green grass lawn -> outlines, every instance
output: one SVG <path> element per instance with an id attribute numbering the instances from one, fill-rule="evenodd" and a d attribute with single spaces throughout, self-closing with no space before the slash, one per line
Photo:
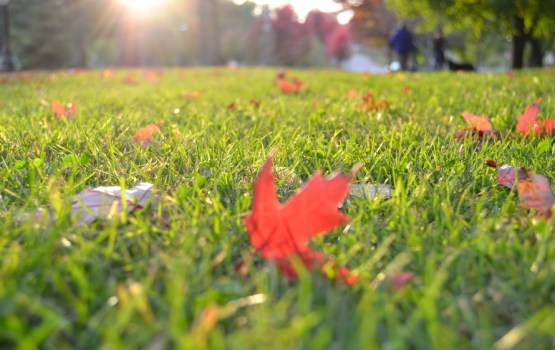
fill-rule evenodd
<path id="1" fill-rule="evenodd" d="M 517 194 L 497 185 L 495 170 L 484 166 L 486 159 L 525 167 L 555 180 L 554 138 L 516 138 L 476 145 L 475 140 L 454 141 L 454 133 L 465 126 L 462 111 L 487 115 L 496 129 L 514 133 L 518 116 L 539 97 L 543 98 L 540 117 L 555 117 L 555 70 L 530 71 L 511 78 L 504 74 L 401 74 L 374 76 L 322 70 L 288 71 L 288 76 L 301 78 L 309 87 L 296 95 L 284 95 L 274 86 L 275 69 L 192 69 L 167 71 L 155 84 L 137 74 L 139 84 L 125 84 L 123 70 L 108 80 L 97 71 L 74 74 L 33 73 L 0 84 L 0 348 L 51 349 L 129 348 L 344 349 L 510 349 L 555 348 L 555 221 L 536 220 L 536 211 L 521 208 Z M 279 197 L 285 201 L 319 168 L 326 174 L 362 165 L 356 183 L 389 183 L 395 188 L 391 200 L 351 198 L 343 208 L 352 220 L 348 226 L 313 240 L 313 247 L 359 273 L 362 282 L 350 288 L 306 270 L 296 281 L 287 281 L 274 266 L 253 253 L 242 217 L 250 210 L 253 182 L 271 149 L 279 145 L 274 161 Z M 70 216 L 71 197 L 89 187 L 117 185 L 130 187 L 143 180 L 154 183 L 161 202 L 127 215 L 83 225 Z M 346 97 L 350 89 L 373 92 L 377 99 L 390 101 L 390 110 L 363 111 L 359 99 Z M 52 100 L 75 101 L 80 109 L 74 120 L 59 120 L 49 111 Z M 141 126 L 164 121 L 148 148 L 135 143 L 132 137 Z M 399 271 L 413 272 L 415 279 L 402 290 L 393 291 L 386 278 Z M 50 206 L 57 219 L 47 222 L 32 217 L 40 206 Z M 238 273 L 235 266 L 243 262 L 249 274 Z M 185 97 L 199 91 L 200 98 Z"/>

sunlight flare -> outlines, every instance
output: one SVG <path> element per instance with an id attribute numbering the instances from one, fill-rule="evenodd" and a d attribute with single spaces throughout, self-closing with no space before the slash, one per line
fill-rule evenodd
<path id="1" fill-rule="evenodd" d="M 119 0 L 121 4 L 128 8 L 130 10 L 137 13 L 142 14 L 148 13 L 148 12 L 153 10 L 163 4 L 166 0 Z"/>

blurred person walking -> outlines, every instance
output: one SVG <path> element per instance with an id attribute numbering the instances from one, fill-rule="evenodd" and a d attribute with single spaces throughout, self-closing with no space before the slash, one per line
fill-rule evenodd
<path id="1" fill-rule="evenodd" d="M 397 53 L 400 65 L 401 70 L 409 70 L 409 58 L 410 60 L 413 52 L 414 52 L 415 48 L 413 41 L 413 36 L 408 27 L 406 23 L 402 23 L 404 24 L 398 29 L 395 32 L 391 37 L 389 41 L 389 48 L 394 50 Z"/>

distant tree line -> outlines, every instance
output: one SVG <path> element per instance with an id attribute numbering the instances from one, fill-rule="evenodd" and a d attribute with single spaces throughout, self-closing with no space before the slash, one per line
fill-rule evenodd
<path id="1" fill-rule="evenodd" d="M 332 58 L 339 62 L 349 56 L 350 50 L 350 32 L 347 27 L 338 24 L 335 16 L 317 11 L 311 12 L 305 22 L 300 22 L 292 8 L 288 6 L 271 11 L 267 8 L 255 16 L 255 4 L 250 2 L 237 5 L 227 0 L 168 0 L 154 12 L 141 17 L 134 17 L 119 1 L 109 0 L 12 0 L 9 5 L 11 17 L 12 46 L 22 68 L 95 67 L 108 66 L 215 65 L 233 61 L 252 64 L 308 65 L 327 65 Z"/>

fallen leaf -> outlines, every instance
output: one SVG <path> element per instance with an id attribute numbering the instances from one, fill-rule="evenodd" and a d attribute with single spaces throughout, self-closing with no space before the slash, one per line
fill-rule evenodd
<path id="1" fill-rule="evenodd" d="M 554 134 L 555 128 L 555 118 L 549 118 L 541 121 L 541 126 L 543 131 L 547 134 L 551 136 Z"/>
<path id="2" fill-rule="evenodd" d="M 518 183 L 518 191 L 522 207 L 532 209 L 538 209 L 540 217 L 551 218 L 553 213 L 553 209 L 555 205 L 555 195 L 551 189 L 550 182 L 545 176 L 529 173 L 528 176 L 529 178 Z"/>
<path id="3" fill-rule="evenodd" d="M 52 100 L 51 103 L 51 111 L 58 117 L 60 117 L 64 116 L 65 112 L 65 105 L 61 102 L 57 100 Z"/>
<path id="4" fill-rule="evenodd" d="M 300 92 L 304 87 L 304 83 L 301 81 L 297 79 L 293 79 L 291 82 L 285 79 L 278 79 L 277 84 L 281 91 L 286 94 L 292 94 Z"/>
<path id="5" fill-rule="evenodd" d="M 467 123 L 471 125 L 473 129 L 480 131 L 488 131 L 493 130 L 492 124 L 490 123 L 488 119 L 485 115 L 479 116 L 478 116 L 466 111 L 462 113 L 463 117 Z"/>
<path id="6" fill-rule="evenodd" d="M 52 100 L 51 103 L 51 110 L 54 115 L 58 118 L 63 119 L 71 119 L 76 115 L 78 110 L 77 108 L 77 104 L 74 102 L 70 102 L 66 104 L 63 103 L 57 100 Z"/>
<path id="7" fill-rule="evenodd" d="M 276 80 L 281 80 L 286 79 L 287 74 L 286 71 L 282 70 L 278 70 L 276 73 Z"/>
<path id="8" fill-rule="evenodd" d="M 128 73 L 124 78 L 124 83 L 132 85 L 136 85 L 139 83 L 135 74 L 131 73 Z"/>
<path id="9" fill-rule="evenodd" d="M 359 93 L 360 92 L 356 89 L 351 89 L 350 91 L 349 89 L 348 95 L 347 93 L 348 98 L 354 98 L 358 97 Z"/>
<path id="10" fill-rule="evenodd" d="M 249 103 L 255 107 L 256 108 L 258 108 L 260 106 L 261 102 L 260 100 L 253 98 L 252 97 L 249 101 Z"/>
<path id="11" fill-rule="evenodd" d="M 394 276 L 389 277 L 389 281 L 391 285 L 391 286 L 394 290 L 398 291 L 402 289 L 411 282 L 414 278 L 414 274 L 410 272 L 400 271 L 393 275 Z"/>
<path id="12" fill-rule="evenodd" d="M 336 279 L 344 283 L 353 284 L 358 281 L 358 277 L 345 268 L 337 268 L 331 259 L 321 253 L 311 250 L 308 244 L 311 238 L 328 232 L 348 222 L 349 218 L 338 209 L 338 205 L 342 203 L 349 192 L 351 177 L 347 175 L 338 174 L 330 178 L 325 178 L 318 172 L 307 182 L 304 188 L 283 205 L 280 204 L 277 197 L 272 169 L 272 160 L 270 156 L 254 183 L 254 190 L 252 212 L 244 218 L 250 237 L 251 243 L 264 258 L 276 262 L 279 269 L 288 277 L 294 277 L 298 274 L 290 259 L 297 256 L 308 270 L 312 270 L 331 265 L 336 272 Z"/>
<path id="13" fill-rule="evenodd" d="M 537 99 L 535 103 L 530 106 L 528 106 L 523 114 L 519 116 L 517 123 L 517 130 L 523 135 L 527 135 L 533 133 L 537 135 L 541 135 L 542 131 L 541 124 L 537 120 L 537 116 L 539 112 L 540 108 L 541 99 Z"/>
<path id="14" fill-rule="evenodd" d="M 159 129 L 160 123 L 155 123 L 157 124 L 150 124 L 146 126 L 139 129 L 134 135 L 134 141 L 138 143 L 147 144 L 147 145 L 151 143 L 153 135 L 159 132 L 160 131 Z"/>
<path id="15" fill-rule="evenodd" d="M 523 167 L 517 167 L 511 166 L 506 164 L 498 167 L 497 162 L 489 159 L 486 163 L 488 166 L 496 168 L 498 173 L 497 177 L 499 184 L 507 187 L 510 189 L 515 189 L 515 185 L 520 181 L 528 178 L 528 174 L 527 170 Z"/>
<path id="16" fill-rule="evenodd" d="M 158 72 L 150 70 L 145 70 L 141 73 L 143 74 L 143 78 L 148 81 L 153 83 L 157 82 L 160 75 L 159 76 Z"/>
<path id="17" fill-rule="evenodd" d="M 501 139 L 502 135 L 500 131 L 494 129 L 488 119 L 485 115 L 478 116 L 466 111 L 462 113 L 464 120 L 473 128 L 462 129 L 458 130 L 455 136 L 455 140 L 459 141 L 466 138 L 473 138 L 477 140 L 477 141 L 481 141 L 485 138 L 492 139 Z"/>
<path id="18" fill-rule="evenodd" d="M 115 74 L 113 69 L 104 69 L 102 72 L 102 78 L 107 79 L 111 79 L 114 75 Z"/>
<path id="19" fill-rule="evenodd" d="M 363 107 L 366 111 L 374 111 L 384 109 L 389 109 L 390 105 L 389 101 L 383 100 L 379 100 L 374 97 L 372 92 L 368 92 L 362 97 L 362 101 Z"/>
<path id="20" fill-rule="evenodd" d="M 201 93 L 197 91 L 192 91 L 194 92 L 189 92 L 184 94 L 184 96 L 185 98 L 190 100 L 195 99 L 199 99 L 202 95 Z"/>

